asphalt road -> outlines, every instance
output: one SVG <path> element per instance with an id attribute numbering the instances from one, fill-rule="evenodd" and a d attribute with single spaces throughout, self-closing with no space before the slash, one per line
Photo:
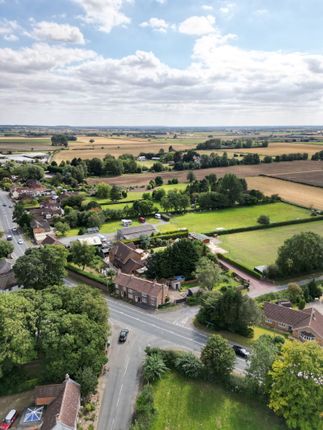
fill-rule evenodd
<path id="1" fill-rule="evenodd" d="M 191 351 L 198 354 L 207 341 L 208 336 L 191 326 L 188 321 L 192 316 L 192 308 L 184 306 L 175 311 L 165 312 L 156 312 L 144 310 L 121 301 L 109 298 L 108 302 L 110 315 L 110 321 L 112 325 L 112 336 L 109 357 L 109 370 L 104 377 L 105 386 L 102 401 L 98 425 L 98 430 L 127 430 L 129 427 L 140 379 L 139 371 L 144 358 L 144 350 L 147 345 Z M 118 335 L 122 327 L 130 330 L 127 341 L 123 344 L 118 344 Z M 243 373 L 246 368 L 246 361 L 237 357 L 235 368 L 236 372 Z"/>
<path id="2" fill-rule="evenodd" d="M 4 232 L 4 240 L 8 234 L 12 235 L 13 239 L 11 243 L 14 245 L 14 251 L 12 254 L 13 259 L 17 259 L 19 257 L 23 255 L 28 247 L 28 244 L 26 244 L 22 234 L 18 231 L 14 232 L 12 230 L 13 227 L 17 227 L 15 223 L 12 220 L 12 216 L 13 212 L 14 204 L 11 200 L 7 192 L 0 190 L 0 230 Z M 24 244 L 18 244 L 18 240 L 23 240 Z"/>

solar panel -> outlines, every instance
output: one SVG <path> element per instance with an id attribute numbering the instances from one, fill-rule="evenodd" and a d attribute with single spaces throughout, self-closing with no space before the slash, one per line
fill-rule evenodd
<path id="1" fill-rule="evenodd" d="M 38 407 L 30 407 L 26 410 L 24 418 L 24 423 L 31 423 L 41 421 L 42 416 L 44 407 L 42 406 Z"/>

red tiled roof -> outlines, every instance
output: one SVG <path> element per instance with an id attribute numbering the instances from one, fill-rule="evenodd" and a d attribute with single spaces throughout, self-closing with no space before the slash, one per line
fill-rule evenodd
<path id="1" fill-rule="evenodd" d="M 167 294 L 168 288 L 165 284 L 160 284 L 154 281 L 151 281 L 137 277 L 133 275 L 130 275 L 119 272 L 117 276 L 115 281 L 116 285 L 126 288 L 129 288 L 135 291 L 149 295 L 149 296 L 157 298 L 164 288 Z"/>
<path id="2" fill-rule="evenodd" d="M 264 305 L 264 312 L 265 316 L 269 319 L 277 322 L 284 323 L 293 327 L 293 328 L 298 324 L 305 321 L 309 321 L 310 316 L 309 316 L 308 312 L 304 312 L 302 311 L 296 310 L 272 303 L 266 302 Z"/>

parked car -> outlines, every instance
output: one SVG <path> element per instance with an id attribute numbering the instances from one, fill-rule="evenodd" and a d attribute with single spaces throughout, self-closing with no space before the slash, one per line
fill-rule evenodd
<path id="1" fill-rule="evenodd" d="M 18 242 L 19 245 L 22 245 L 24 243 L 22 239 L 19 239 Z"/>
<path id="2" fill-rule="evenodd" d="M 146 219 L 145 221 L 145 217 L 142 217 L 142 216 L 138 218 L 138 222 L 143 223 L 145 223 Z"/>
<path id="3" fill-rule="evenodd" d="M 236 354 L 236 355 L 241 357 L 245 359 L 248 359 L 251 353 L 244 348 L 238 345 L 233 345 L 232 347 Z"/>
<path id="4" fill-rule="evenodd" d="M 13 239 L 12 236 L 13 235 L 8 234 L 6 239 L 9 241 L 11 241 Z"/>
<path id="5" fill-rule="evenodd" d="M 161 219 L 161 214 L 157 213 L 155 215 L 156 220 L 157 219 Z"/>
<path id="6" fill-rule="evenodd" d="M 122 329 L 120 332 L 119 337 L 119 341 L 120 343 L 124 343 L 127 339 L 127 338 L 129 331 L 128 329 Z"/>
<path id="7" fill-rule="evenodd" d="M 17 410 L 13 409 L 8 412 L 8 413 L 1 423 L 0 426 L 0 430 L 8 430 L 16 420 L 18 416 Z"/>
<path id="8" fill-rule="evenodd" d="M 16 232 L 17 231 L 17 227 L 13 227 L 12 230 L 12 232 Z"/>
<path id="9" fill-rule="evenodd" d="M 3 207 L 6 207 L 7 206 L 4 202 L 3 205 Z"/>

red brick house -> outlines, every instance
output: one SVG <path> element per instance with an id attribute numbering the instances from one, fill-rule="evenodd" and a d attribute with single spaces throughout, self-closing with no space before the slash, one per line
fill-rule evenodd
<path id="1" fill-rule="evenodd" d="M 111 264 L 115 267 L 119 269 L 124 273 L 129 274 L 133 274 L 137 272 L 137 270 L 142 269 L 145 265 L 144 260 L 143 262 L 144 253 L 142 250 L 138 250 L 133 243 L 125 244 L 121 242 L 116 242 L 110 250 L 109 255 L 109 260 Z"/>
<path id="2" fill-rule="evenodd" d="M 277 304 L 266 302 L 264 306 L 265 324 L 270 327 L 273 328 L 290 333 L 294 337 L 302 341 L 311 340 L 316 340 L 323 347 L 323 315 L 319 313 L 317 309 L 313 308 L 309 308 L 302 310 L 296 310 Z"/>
<path id="3" fill-rule="evenodd" d="M 126 274 L 119 272 L 116 277 L 115 282 L 116 293 L 120 295 L 122 298 L 126 298 L 136 303 L 141 303 L 156 309 L 161 305 L 166 303 L 166 299 L 168 296 L 168 286 L 164 284 L 157 283 L 156 281 L 151 281 L 137 277 L 133 275 Z"/>

